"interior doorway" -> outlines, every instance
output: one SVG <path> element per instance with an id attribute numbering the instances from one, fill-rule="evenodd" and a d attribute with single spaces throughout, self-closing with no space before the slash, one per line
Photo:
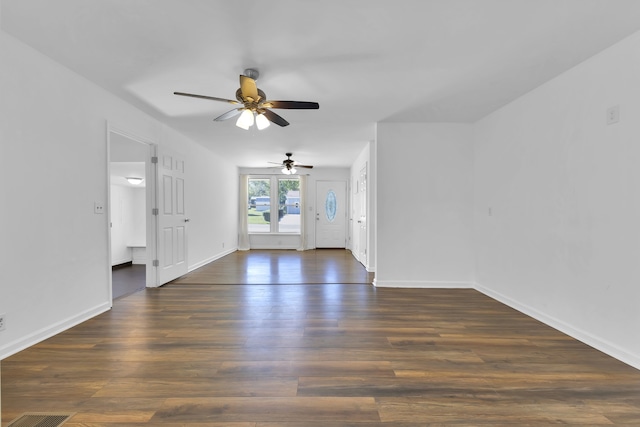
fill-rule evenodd
<path id="1" fill-rule="evenodd" d="M 111 269 L 110 291 L 112 300 L 122 297 L 142 289 L 149 284 L 155 284 L 154 269 L 152 262 L 154 258 L 155 238 L 151 214 L 154 178 L 151 161 L 155 149 L 153 145 L 110 126 L 108 130 L 109 210 L 109 249 Z"/>

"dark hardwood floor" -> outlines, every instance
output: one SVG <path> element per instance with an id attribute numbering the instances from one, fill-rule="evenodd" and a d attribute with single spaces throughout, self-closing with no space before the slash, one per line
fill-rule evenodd
<path id="1" fill-rule="evenodd" d="M 130 264 L 112 267 L 112 295 L 113 299 L 121 298 L 144 289 L 146 285 L 146 265 Z"/>
<path id="2" fill-rule="evenodd" d="M 151 426 L 174 427 L 298 427 L 449 426 L 640 425 L 640 372 L 473 290 L 409 289 L 376 288 L 368 284 L 221 284 L 205 286 L 201 270 L 159 289 L 145 290 L 119 299 L 112 310 L 2 361 L 2 426 L 25 411 L 77 412 L 64 427 Z M 284 268 L 288 271 L 312 271 L 318 254 L 293 251 L 281 259 L 304 267 Z M 271 262 L 251 263 L 249 252 L 247 263 L 269 275 Z"/>
<path id="3" fill-rule="evenodd" d="M 353 256 L 350 251 L 343 249 L 319 249 L 301 252 L 293 250 L 263 250 L 237 251 L 204 266 L 173 282 L 177 284 L 303 284 L 349 283 L 372 284 L 375 275 L 368 272 Z"/>

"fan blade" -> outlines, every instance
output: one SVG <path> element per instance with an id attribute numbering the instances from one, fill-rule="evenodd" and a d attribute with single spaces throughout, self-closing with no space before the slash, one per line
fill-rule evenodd
<path id="1" fill-rule="evenodd" d="M 255 80 L 249 77 L 240 74 L 240 82 L 241 90 L 243 98 L 250 98 L 254 101 L 258 101 L 259 96 L 258 91 Z"/>
<path id="2" fill-rule="evenodd" d="M 194 94 L 179 92 L 174 92 L 175 95 L 185 96 L 204 99 L 225 102 L 233 104 L 239 104 L 239 102 L 238 101 L 220 98 L 208 96 Z"/>
<path id="3" fill-rule="evenodd" d="M 265 101 L 262 105 L 269 108 L 288 109 L 319 109 L 319 104 L 316 102 L 289 101 Z"/>
<path id="4" fill-rule="evenodd" d="M 267 163 L 276 165 L 283 166 L 283 163 L 279 162 L 267 162 Z"/>
<path id="5" fill-rule="evenodd" d="M 282 127 L 290 125 L 289 124 L 289 122 L 288 122 L 283 118 L 277 114 L 267 109 L 268 110 L 264 110 L 264 115 L 267 119 L 276 124 Z"/>
<path id="6" fill-rule="evenodd" d="M 308 165 L 294 164 L 293 166 L 297 168 L 313 168 L 313 166 L 312 165 Z"/>
<path id="7" fill-rule="evenodd" d="M 242 113 L 243 108 L 237 108 L 239 109 L 234 109 L 227 112 L 215 118 L 214 121 L 223 121 L 234 117 Z"/>

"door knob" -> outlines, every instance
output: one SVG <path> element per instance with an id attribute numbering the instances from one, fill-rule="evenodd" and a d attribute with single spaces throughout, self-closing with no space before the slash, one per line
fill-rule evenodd
<path id="1" fill-rule="evenodd" d="M 188 218 L 184 219 L 185 224 L 186 222 L 190 222 L 190 220 L 191 219 Z"/>

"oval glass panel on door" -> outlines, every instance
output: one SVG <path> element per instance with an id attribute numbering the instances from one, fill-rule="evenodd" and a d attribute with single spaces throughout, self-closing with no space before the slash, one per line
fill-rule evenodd
<path id="1" fill-rule="evenodd" d="M 337 211 L 337 200 L 335 192 L 331 189 L 327 191 L 325 201 L 325 213 L 328 221 L 332 223 L 335 219 Z"/>

